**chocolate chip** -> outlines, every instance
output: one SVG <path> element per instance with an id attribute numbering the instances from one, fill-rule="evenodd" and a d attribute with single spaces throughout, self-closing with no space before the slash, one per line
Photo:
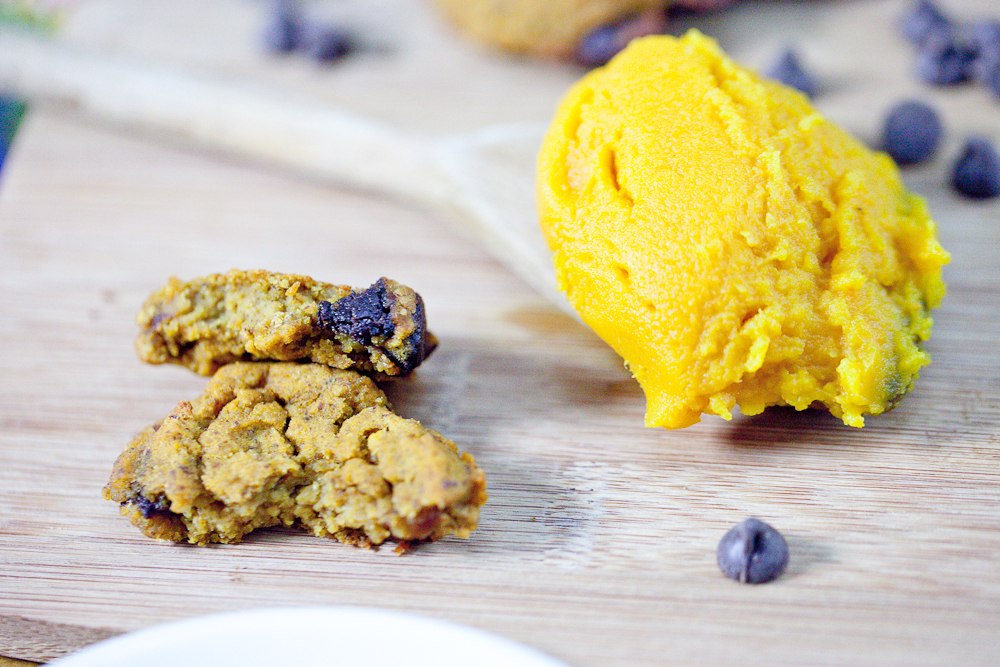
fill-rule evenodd
<path id="1" fill-rule="evenodd" d="M 643 36 L 662 33 L 665 27 L 665 16 L 661 10 L 651 10 L 627 18 L 623 20 L 596 28 L 582 38 L 577 48 L 576 61 L 587 67 L 596 67 L 606 64 L 610 59 L 627 46 L 632 39 Z"/>
<path id="2" fill-rule="evenodd" d="M 774 528 L 760 520 L 752 517 L 744 520 L 725 533 L 717 546 L 717 562 L 723 573 L 728 577 L 742 583 L 758 584 L 770 582 L 781 575 L 788 564 L 789 554 L 786 541 Z"/>
<path id="3" fill-rule="evenodd" d="M 813 76 L 805 70 L 797 54 L 791 48 L 784 52 L 766 72 L 766 76 L 786 85 L 796 89 L 810 97 L 814 97 L 818 91 L 818 86 Z"/>
<path id="4" fill-rule="evenodd" d="M 291 0 L 276 0 L 272 6 L 264 34 L 264 45 L 271 51 L 278 53 L 288 53 L 298 49 L 302 45 L 304 30 L 302 18 L 296 3 Z"/>
<path id="5" fill-rule="evenodd" d="M 982 21 L 971 26 L 970 32 L 977 51 L 976 56 L 971 66 L 972 77 L 979 83 L 985 85 L 995 96 L 1000 97 L 1000 21 Z"/>
<path id="6" fill-rule="evenodd" d="M 976 55 L 971 67 L 974 78 L 978 81 L 984 80 L 985 76 L 1000 60 L 1000 21 L 981 21 L 971 25 L 968 30 L 972 44 L 976 50 Z"/>
<path id="7" fill-rule="evenodd" d="M 953 169 L 952 176 L 952 186 L 961 193 L 973 199 L 985 199 L 994 197 L 1000 194 L 1000 157 L 987 138 L 972 138 L 967 141 Z"/>
<path id="8" fill-rule="evenodd" d="M 321 63 L 332 63 L 348 56 L 358 48 L 354 36 L 344 28 L 326 26 L 318 28 L 309 40 L 309 53 L 317 61 Z"/>
<path id="9" fill-rule="evenodd" d="M 977 58 L 978 50 L 968 31 L 955 29 L 932 33 L 920 48 L 917 56 L 916 71 L 919 78 L 927 84 L 948 86 L 960 84 L 971 80 L 973 76 L 973 65 Z"/>
<path id="10" fill-rule="evenodd" d="M 994 66 L 984 74 L 980 82 L 1000 101 L 1000 58 L 992 65 Z"/>
<path id="11" fill-rule="evenodd" d="M 381 279 L 367 289 L 347 295 L 333 303 L 324 300 L 318 304 L 317 316 L 319 327 L 335 334 L 343 334 L 367 347 L 376 338 L 390 337 L 395 329 L 391 314 L 392 298 L 384 279 Z"/>
<path id="12" fill-rule="evenodd" d="M 268 49 L 277 53 L 289 53 L 295 51 L 304 52 L 320 63 L 331 63 L 342 59 L 357 50 L 358 44 L 353 34 L 342 27 L 316 24 L 305 19 L 295 0 L 273 0 L 264 36 L 264 42 Z"/>
<path id="13" fill-rule="evenodd" d="M 910 10 L 903 15 L 900 26 L 901 30 L 906 37 L 919 46 L 924 44 L 931 35 L 952 29 L 952 22 L 934 3 L 927 0 L 919 0 L 911 6 Z"/>
<path id="14" fill-rule="evenodd" d="M 423 302 L 419 295 L 382 278 L 365 290 L 356 291 L 334 302 L 322 301 L 318 303 L 315 335 L 324 338 L 346 337 L 363 347 L 376 348 L 396 362 L 402 375 L 407 375 L 419 365 L 436 347 L 436 338 L 427 330 Z"/>
<path id="15" fill-rule="evenodd" d="M 910 165 L 919 163 L 933 156 L 939 146 L 943 133 L 943 128 L 938 114 L 928 105 L 915 101 L 905 101 L 893 107 L 886 116 L 883 131 L 881 148 L 885 151 L 900 165 Z"/>
<path id="16" fill-rule="evenodd" d="M 577 49 L 577 61 L 584 66 L 593 67 L 604 65 L 623 48 L 617 36 L 617 27 L 613 25 L 607 25 L 598 28 L 587 34 L 581 41 Z"/>
<path id="17" fill-rule="evenodd" d="M 133 499 L 127 502 L 134 504 L 144 518 L 149 518 L 155 515 L 172 514 L 170 510 L 170 501 L 164 497 L 159 498 L 155 500 L 151 500 L 142 495 L 138 495 Z"/>

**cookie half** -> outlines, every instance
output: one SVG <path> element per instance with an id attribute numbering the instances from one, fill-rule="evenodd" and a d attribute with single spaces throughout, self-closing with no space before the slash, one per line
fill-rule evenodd
<path id="1" fill-rule="evenodd" d="M 377 545 L 389 540 L 403 543 L 436 540 L 451 534 L 466 537 L 477 527 L 480 509 L 486 498 L 485 477 L 470 454 L 459 452 L 456 444 L 414 421 L 393 414 L 386 397 L 368 376 L 311 363 L 236 362 L 220 369 L 210 381 L 204 394 L 192 402 L 181 402 L 170 416 L 139 434 L 119 456 L 103 497 L 119 503 L 124 514 L 149 537 L 202 544 L 214 542 L 235 543 L 258 527 L 299 525 L 315 534 L 358 545 Z"/>
<path id="2" fill-rule="evenodd" d="M 406 376 L 436 348 L 437 341 L 427 329 L 423 300 L 413 289 L 383 277 L 365 290 L 316 281 L 303 275 L 236 270 L 186 282 L 174 278 L 147 300 L 136 318 L 141 330 L 135 345 L 140 358 L 151 363 L 177 363 L 204 375 L 211 375 L 221 366 L 236 361 L 256 360 L 273 361 L 307 360 L 342 369 L 352 368 L 377 377 Z"/>

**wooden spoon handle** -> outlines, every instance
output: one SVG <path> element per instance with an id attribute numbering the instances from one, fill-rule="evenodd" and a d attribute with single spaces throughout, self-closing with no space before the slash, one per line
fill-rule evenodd
<path id="1" fill-rule="evenodd" d="M 223 80 L 175 69 L 87 53 L 20 31 L 0 31 L 0 86 L 7 85 L 26 97 L 57 100 L 75 105 L 84 113 L 121 125 L 175 134 L 201 145 L 263 160 L 320 180 L 403 199 L 442 213 L 484 245 L 485 249 L 557 305 L 572 313 L 562 295 L 556 290 L 550 257 L 538 229 L 534 195 L 534 140 L 541 138 L 514 128 L 514 135 L 494 137 L 489 131 L 450 139 L 417 136 L 316 102 L 241 81 Z M 509 164 L 493 155 L 505 139 L 531 158 L 530 163 Z"/>
<path id="2" fill-rule="evenodd" d="M 453 187 L 435 161 L 432 142 L 333 108 L 242 82 L 227 81 L 124 59 L 89 54 L 21 31 L 0 31 L 0 83 L 29 98 L 53 99 L 75 105 L 88 114 L 117 124 L 178 134 L 203 145 L 263 159 L 315 178 L 365 190 L 372 190 L 434 205 L 446 198 Z"/>

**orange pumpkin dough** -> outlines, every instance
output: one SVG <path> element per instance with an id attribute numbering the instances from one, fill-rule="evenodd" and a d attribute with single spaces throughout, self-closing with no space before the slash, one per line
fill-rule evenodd
<path id="1" fill-rule="evenodd" d="M 758 76 L 731 61 L 712 40 L 693 30 L 681 39 L 665 36 L 639 38 L 605 67 L 591 72 L 570 90 L 558 110 L 541 150 L 538 175 L 541 224 L 552 252 L 559 285 L 586 323 L 622 356 L 647 395 L 646 425 L 679 428 L 698 422 L 703 412 L 729 418 L 736 404 L 746 414 L 757 414 L 770 405 L 789 405 L 801 410 L 820 403 L 850 426 L 863 426 L 863 415 L 884 413 L 909 391 L 929 357 L 921 346 L 931 332 L 930 311 L 946 293 L 940 267 L 948 261 L 923 200 L 906 191 L 889 156 L 874 152 L 819 115 L 799 92 Z"/>

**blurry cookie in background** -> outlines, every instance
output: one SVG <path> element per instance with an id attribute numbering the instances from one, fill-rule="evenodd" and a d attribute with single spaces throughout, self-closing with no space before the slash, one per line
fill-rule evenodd
<path id="1" fill-rule="evenodd" d="M 701 10 L 717 9 L 730 4 L 729 0 L 565 0 L 432 0 L 466 36 L 484 45 L 509 52 L 578 62 L 590 66 L 601 65 L 623 48 L 632 38 L 664 32 L 667 8 L 679 7 Z"/>

